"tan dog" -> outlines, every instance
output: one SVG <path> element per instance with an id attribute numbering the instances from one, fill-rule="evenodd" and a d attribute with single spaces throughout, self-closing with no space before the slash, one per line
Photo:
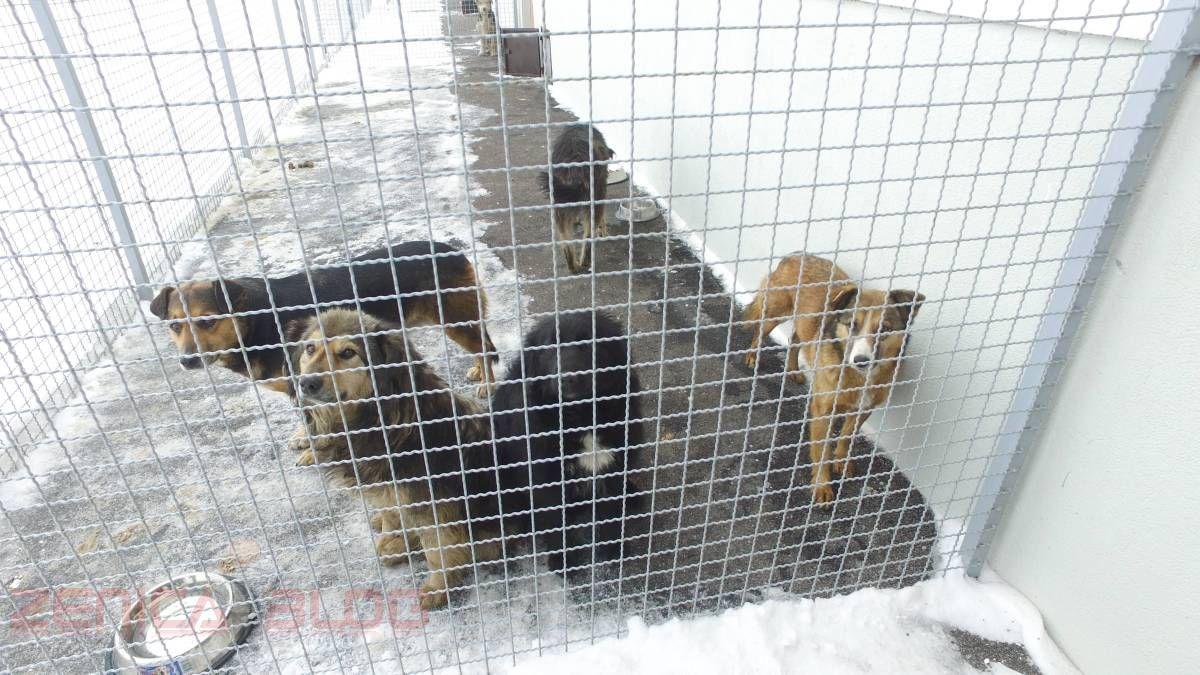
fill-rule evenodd
<path id="1" fill-rule="evenodd" d="M 485 421 L 468 416 L 479 413 L 479 407 L 450 392 L 447 385 L 420 357 L 395 325 L 350 310 L 334 309 L 288 327 L 290 340 L 301 343 L 294 349 L 294 372 L 298 375 L 297 398 L 305 408 L 306 430 L 303 425 L 292 439 L 292 448 L 305 451 L 298 464 L 326 464 L 350 483 L 361 486 L 373 513 L 371 524 L 380 533 L 375 549 L 386 565 L 399 563 L 413 550 L 423 550 L 430 570 L 421 588 L 421 607 L 431 609 L 446 605 L 449 588 L 460 585 L 474 564 L 500 557 L 499 527 L 494 464 Z"/>
<path id="2" fill-rule="evenodd" d="M 781 323 L 794 319 L 794 329 L 787 355 L 787 372 L 796 382 L 805 383 L 804 370 L 811 370 L 808 428 L 814 502 L 825 504 L 835 499 L 830 468 L 845 479 L 853 476 L 853 466 L 848 458 L 852 437 L 874 409 L 886 400 L 896 376 L 910 325 L 925 298 L 915 291 L 862 289 L 829 260 L 799 253 L 786 256 L 764 281 L 742 320 L 755 323 L 755 333 L 745 363 L 754 367 L 763 338 Z"/>

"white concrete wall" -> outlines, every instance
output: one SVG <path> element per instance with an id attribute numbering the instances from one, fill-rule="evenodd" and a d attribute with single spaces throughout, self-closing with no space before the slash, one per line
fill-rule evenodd
<path id="1" fill-rule="evenodd" d="M 880 0 L 882 4 L 905 7 L 970 19 L 984 18 L 991 21 L 1017 21 L 1040 28 L 1083 32 L 1098 35 L 1113 35 L 1135 39 L 1143 39 L 1151 28 L 1162 3 L 1158 0 L 1056 0 L 1052 2 L 1001 2 L 994 0 Z"/>
<path id="2" fill-rule="evenodd" d="M 778 256 L 800 249 L 828 256 L 871 285 L 918 289 L 929 298 L 915 325 L 907 373 L 917 384 L 897 388 L 886 411 L 877 412 L 868 425 L 940 512 L 950 517 L 966 513 L 1018 376 L 1065 247 L 1134 67 L 1142 42 L 1022 27 L 947 23 L 946 16 L 864 3 L 821 0 L 789 3 L 746 3 L 686 2 L 679 18 L 668 2 L 557 0 L 544 6 L 544 24 L 552 33 L 554 96 L 582 118 L 595 120 L 621 158 L 633 158 L 635 179 L 668 200 L 672 209 L 742 290 L 753 289 Z M 638 32 L 562 35 L 590 26 L 594 30 Z M 674 26 L 723 29 L 653 31 Z"/>
<path id="3" fill-rule="evenodd" d="M 1196 573 L 1200 560 L 1200 457 L 1196 450 L 1196 411 L 1200 396 L 1200 312 L 1196 311 L 1195 289 L 1200 287 L 1200 272 L 1195 253 L 1200 250 L 1200 192 L 1196 188 L 1196 157 L 1200 156 L 1200 77 L 1193 69 L 1127 225 L 1121 229 L 1096 290 L 1088 317 L 1073 347 L 1066 372 L 1057 387 L 1051 415 L 1025 465 L 991 552 L 989 564 L 1041 608 L 1052 636 L 1086 674 L 1181 673 L 1197 671 L 1193 640 L 1200 634 L 1200 578 Z"/>

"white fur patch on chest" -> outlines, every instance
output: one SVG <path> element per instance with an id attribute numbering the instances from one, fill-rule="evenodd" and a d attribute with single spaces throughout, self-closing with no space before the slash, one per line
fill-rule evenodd
<path id="1" fill-rule="evenodd" d="M 576 461 L 582 469 L 594 475 L 600 474 L 615 462 L 615 454 L 613 450 L 604 446 L 596 440 L 594 434 L 588 433 L 581 438 L 582 452 L 577 456 Z"/>
<path id="2" fill-rule="evenodd" d="M 795 347 L 796 358 L 798 370 L 805 373 L 811 372 L 812 369 L 806 356 L 806 348 L 802 347 Z"/>

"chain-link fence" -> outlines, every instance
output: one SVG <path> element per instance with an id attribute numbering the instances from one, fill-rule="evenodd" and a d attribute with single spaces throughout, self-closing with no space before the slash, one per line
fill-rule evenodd
<path id="1" fill-rule="evenodd" d="M 1157 1 L 985 4 L 739 3 L 202 0 L 174 3 L 33 0 L 0 7 L 4 201 L 0 243 L 0 584 L 0 667 L 15 672 L 135 670 L 206 644 L 195 664 L 241 671 L 485 668 L 623 633 L 626 619 L 685 617 L 781 593 L 814 596 L 914 583 L 959 568 L 978 570 L 1003 497 L 1044 407 L 1109 231 L 1119 225 L 1191 50 L 1192 2 Z M 222 586 L 237 612 L 210 618 L 195 608 L 168 617 L 149 589 L 174 578 L 167 590 Z M 508 74 L 516 63 L 541 65 L 542 77 Z"/>

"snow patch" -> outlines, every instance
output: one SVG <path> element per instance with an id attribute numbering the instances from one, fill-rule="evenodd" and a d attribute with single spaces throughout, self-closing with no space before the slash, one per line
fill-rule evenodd
<path id="1" fill-rule="evenodd" d="M 971 580 L 960 571 L 901 589 L 863 589 L 850 594 L 813 600 L 776 592 L 764 603 L 744 606 L 715 615 L 687 620 L 674 619 L 653 627 L 636 618 L 628 620 L 626 637 L 606 639 L 568 654 L 554 654 L 520 662 L 511 671 L 531 675 L 541 673 L 726 673 L 730 672 L 777 673 L 817 672 L 826 674 L 907 673 L 980 673 L 964 661 L 947 631 L 952 627 L 971 632 L 989 640 L 1023 644 L 1040 670 L 1048 675 L 1079 673 L 1047 635 L 1039 614 L 1027 600 L 989 571 L 979 580 Z M 1012 672 L 1000 665 L 990 669 L 994 673 Z"/>

